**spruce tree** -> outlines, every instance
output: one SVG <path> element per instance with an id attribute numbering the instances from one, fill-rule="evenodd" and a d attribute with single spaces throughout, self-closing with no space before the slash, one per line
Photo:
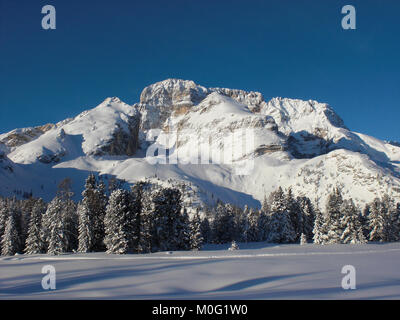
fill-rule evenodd
<path id="1" fill-rule="evenodd" d="M 341 221 L 341 227 L 343 231 L 340 239 L 342 243 L 350 243 L 354 244 L 359 243 L 365 243 L 366 241 L 363 232 L 360 219 L 359 221 L 360 212 L 352 200 L 345 200 L 342 205 L 342 209 L 341 210 L 342 214 Z"/>
<path id="2" fill-rule="evenodd" d="M 59 185 L 56 196 L 49 204 L 45 213 L 42 218 L 41 231 L 41 238 L 47 253 L 55 255 L 76 250 L 78 246 L 78 220 L 76 206 L 72 199 L 73 193 L 71 190 L 71 180 L 67 177 Z"/>
<path id="3" fill-rule="evenodd" d="M 256 241 L 264 241 L 268 239 L 269 237 L 270 228 L 269 221 L 270 213 L 261 209 L 258 213 L 258 224 L 257 228 L 258 240 Z"/>
<path id="4" fill-rule="evenodd" d="M 246 204 L 243 210 L 238 211 L 238 216 L 237 216 L 235 224 L 237 225 L 237 232 L 238 234 L 237 239 L 243 242 L 248 242 L 249 222 L 249 214 L 250 210 Z"/>
<path id="5" fill-rule="evenodd" d="M 154 206 L 154 210 L 152 222 L 152 246 L 154 250 L 164 251 L 173 250 L 179 250 L 181 246 L 186 246 L 185 242 L 187 238 L 185 234 L 187 226 L 187 219 L 182 213 L 182 203 L 180 190 L 173 188 L 163 188 L 156 193 L 153 199 Z"/>
<path id="6" fill-rule="evenodd" d="M 44 253 L 45 248 L 41 238 L 41 234 L 42 216 L 45 214 L 47 207 L 46 203 L 42 199 L 38 199 L 35 203 L 32 209 L 28 230 L 28 234 L 26 239 L 25 250 L 25 254 L 37 254 Z"/>
<path id="7" fill-rule="evenodd" d="M 363 211 L 360 214 L 360 220 L 363 232 L 364 238 L 367 239 L 369 238 L 370 229 L 369 228 L 369 223 L 370 205 L 368 204 L 366 204 Z"/>
<path id="8" fill-rule="evenodd" d="M 207 243 L 211 242 L 211 229 L 209 219 L 206 215 L 201 221 L 201 227 L 200 225 L 201 230 L 201 234 L 205 243 Z"/>
<path id="9" fill-rule="evenodd" d="M 325 227 L 327 231 L 327 237 L 328 243 L 340 243 L 340 239 L 343 232 L 342 226 L 340 222 L 341 215 L 341 211 L 343 200 L 341 193 L 337 186 L 333 191 L 328 197 L 326 208 L 326 223 Z"/>
<path id="10" fill-rule="evenodd" d="M 78 252 L 86 253 L 91 251 L 92 247 L 92 241 L 94 240 L 93 233 L 93 229 L 90 224 L 91 222 L 89 216 L 89 211 L 87 206 L 80 201 L 77 208 L 77 212 L 79 224 L 78 231 Z"/>
<path id="11" fill-rule="evenodd" d="M 98 182 L 96 178 L 93 174 L 90 174 L 85 183 L 85 188 L 82 194 L 83 198 L 79 209 L 78 216 L 80 216 L 80 222 L 86 225 L 79 225 L 79 230 L 85 233 L 80 237 L 83 245 L 79 245 L 79 251 L 84 252 L 103 251 L 104 247 L 103 241 L 104 237 L 104 219 L 107 202 L 107 198 L 105 194 L 105 186 L 103 182 Z M 85 248 L 85 242 L 89 246 Z M 85 239 L 86 235 L 90 239 Z"/>
<path id="12" fill-rule="evenodd" d="M 171 249 L 176 250 L 187 250 L 191 249 L 191 229 L 190 220 L 186 208 L 183 208 L 180 213 L 174 220 L 173 228 L 174 232 L 174 240 Z"/>
<path id="13" fill-rule="evenodd" d="M 261 240 L 260 229 L 259 231 L 260 225 L 259 227 L 260 219 L 260 213 L 258 210 L 251 208 L 248 212 L 247 221 L 248 219 L 248 222 L 247 241 L 252 242 L 260 241 Z"/>
<path id="14" fill-rule="evenodd" d="M 313 232 L 315 216 L 315 211 L 314 206 L 311 201 L 308 197 L 303 196 L 297 198 L 297 201 L 299 205 L 302 217 L 302 227 L 299 232 L 304 233 L 307 239 L 312 239 L 313 237 Z"/>
<path id="15" fill-rule="evenodd" d="M 313 232 L 313 241 L 315 244 L 319 244 L 323 245 L 327 243 L 327 230 L 324 228 L 326 227 L 325 218 L 323 214 L 317 209 L 315 213 L 315 218 Z"/>
<path id="16" fill-rule="evenodd" d="M 78 227 L 79 221 L 78 223 L 77 208 L 76 203 L 71 199 L 67 199 L 63 201 L 64 208 L 63 206 L 62 215 L 63 226 L 62 229 L 65 234 L 66 238 L 66 252 L 75 252 L 78 248 Z"/>
<path id="17" fill-rule="evenodd" d="M 299 240 L 301 235 L 302 232 L 303 234 L 304 228 L 304 223 L 305 225 L 302 209 L 293 194 L 292 188 L 289 188 L 286 197 L 286 207 L 288 214 L 290 218 L 291 224 L 295 233 L 295 241 Z"/>
<path id="18" fill-rule="evenodd" d="M 68 240 L 67 236 L 65 232 L 63 212 L 65 204 L 60 196 L 56 196 L 49 204 L 46 212 L 44 216 L 44 222 L 43 226 L 46 228 L 45 233 L 45 241 L 47 244 L 47 254 L 57 255 L 68 251 Z"/>
<path id="19" fill-rule="evenodd" d="M 16 224 L 16 218 L 15 213 L 11 212 L 7 220 L 3 236 L 1 242 L 1 251 L 2 255 L 12 256 L 19 252 L 20 244 L 19 242 L 20 240 L 17 227 Z"/>
<path id="20" fill-rule="evenodd" d="M 202 222 L 200 218 L 199 212 L 197 211 L 194 215 L 190 223 L 190 246 L 191 250 L 200 250 L 203 244 L 204 240 L 201 229 Z"/>
<path id="21" fill-rule="evenodd" d="M 370 241 L 379 241 L 381 242 L 386 240 L 386 223 L 385 214 L 386 214 L 381 201 L 379 198 L 375 198 L 373 202 L 370 205 L 370 213 L 368 217 L 369 229 L 370 229 L 369 238 Z"/>
<path id="22" fill-rule="evenodd" d="M 289 211 L 287 205 L 287 200 L 285 194 L 280 186 L 276 191 L 272 192 L 270 196 L 270 202 L 268 228 L 268 242 L 285 243 L 289 243 L 294 242 L 296 238 L 296 234 L 293 226 L 292 221 L 289 215 Z"/>
<path id="23" fill-rule="evenodd" d="M 391 212 L 391 219 L 392 233 L 393 237 L 392 240 L 395 241 L 400 241 L 400 203 L 397 203 L 397 204 L 393 209 Z"/>
<path id="24" fill-rule="evenodd" d="M 0 241 L 2 237 L 3 236 L 8 218 L 9 214 L 8 213 L 8 201 L 5 199 L 0 199 Z"/>
<path id="25" fill-rule="evenodd" d="M 152 240 L 153 220 L 153 216 L 155 204 L 154 204 L 153 200 L 159 189 L 160 186 L 148 183 L 142 184 L 141 201 L 141 208 L 138 225 L 139 229 L 138 253 L 147 253 L 152 251 Z"/>
<path id="26" fill-rule="evenodd" d="M 104 242 L 107 249 L 107 253 L 122 254 L 127 253 L 129 249 L 129 235 L 127 231 L 127 221 L 126 217 L 129 210 L 129 195 L 127 191 L 119 189 L 113 191 L 110 197 L 106 212 L 104 223 L 105 229 L 105 237 Z"/>
<path id="27" fill-rule="evenodd" d="M 136 252 L 147 252 L 142 246 L 144 242 L 150 242 L 150 225 L 149 227 L 152 212 L 151 205 L 151 200 L 146 199 L 146 193 L 150 192 L 151 186 L 149 182 L 145 181 L 138 181 L 131 189 L 131 193 L 132 203 L 131 208 L 132 212 L 131 231 L 134 236 L 130 239 L 130 243 L 129 245 L 132 250 Z M 150 201 L 150 210 L 149 208 L 145 209 L 146 204 L 145 203 L 146 201 Z"/>
<path id="28" fill-rule="evenodd" d="M 399 239 L 400 228 L 399 223 L 399 217 L 397 208 L 392 198 L 390 198 L 386 193 L 383 197 L 382 201 L 384 209 L 385 215 L 385 231 L 386 235 L 385 237 L 385 241 L 391 242 L 400 240 Z"/>
<path id="29" fill-rule="evenodd" d="M 29 224 L 30 224 L 32 211 L 35 204 L 38 199 L 36 199 L 31 196 L 30 197 L 21 201 L 19 201 L 20 211 L 20 222 L 21 233 L 20 237 L 21 241 L 21 244 L 25 245 L 26 244 L 26 240 L 28 236 Z"/>
<path id="30" fill-rule="evenodd" d="M 226 243 L 230 242 L 234 240 L 235 234 L 235 228 L 233 207 L 228 204 L 224 204 L 220 201 L 215 209 L 215 217 L 213 221 L 212 227 L 213 233 L 213 238 L 214 242 L 219 243 Z"/>

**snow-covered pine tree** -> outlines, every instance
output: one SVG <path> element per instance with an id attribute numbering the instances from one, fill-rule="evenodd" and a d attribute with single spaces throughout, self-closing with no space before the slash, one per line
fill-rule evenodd
<path id="1" fill-rule="evenodd" d="M 47 207 L 46 213 L 42 216 L 41 233 L 41 237 L 46 252 L 55 255 L 76 250 L 78 245 L 78 222 L 76 206 L 72 199 L 73 193 L 71 190 L 71 180 L 67 178 L 59 183 L 57 194 Z"/>
<path id="2" fill-rule="evenodd" d="M 252 208 L 248 211 L 247 221 L 248 220 L 247 241 L 252 242 L 260 241 L 261 240 L 261 236 L 259 228 L 260 216 L 260 211 Z"/>
<path id="3" fill-rule="evenodd" d="M 144 207 L 145 195 L 147 189 L 151 188 L 149 181 L 139 181 L 131 188 L 131 192 L 132 202 L 131 207 L 133 220 L 130 223 L 131 232 L 133 236 L 130 240 L 129 246 L 133 252 L 143 252 L 141 246 L 141 232 L 142 228 L 146 222 L 147 217 L 146 216 L 146 211 Z"/>
<path id="4" fill-rule="evenodd" d="M 261 208 L 261 211 L 266 213 L 269 212 L 269 197 L 266 196 L 268 195 L 264 195 L 264 197 Z"/>
<path id="5" fill-rule="evenodd" d="M 16 243 L 17 243 L 17 252 L 23 252 L 25 243 L 22 243 L 22 239 L 21 235 L 23 231 L 22 228 L 22 222 L 21 215 L 22 217 L 21 206 L 21 201 L 17 200 L 15 196 L 9 199 L 8 199 L 7 203 L 6 224 L 10 216 L 13 216 L 16 232 L 18 240 Z M 5 233 L 5 228 L 4 231 Z"/>
<path id="6" fill-rule="evenodd" d="M 153 199 L 157 193 L 161 186 L 154 184 L 147 183 L 143 185 L 141 196 L 141 211 L 139 219 L 139 232 L 138 249 L 138 253 L 145 253 L 153 251 L 152 248 L 152 238 L 153 222 L 154 204 Z"/>
<path id="7" fill-rule="evenodd" d="M 391 216 L 391 223 L 392 227 L 393 241 L 400 241 L 400 203 L 397 203 L 397 204 L 393 210 Z"/>
<path id="8" fill-rule="evenodd" d="M 47 254 L 57 255 L 68 251 L 68 239 L 65 230 L 63 222 L 63 217 L 64 203 L 60 196 L 56 196 L 49 204 L 45 214 L 42 219 L 44 219 L 43 224 L 46 228 L 45 233 L 45 238 L 47 245 Z"/>
<path id="9" fill-rule="evenodd" d="M 104 225 L 104 221 L 108 199 L 107 193 L 106 186 L 103 180 L 99 179 L 98 181 L 97 179 L 96 190 L 97 205 L 96 207 L 94 223 L 94 236 L 93 251 L 105 251 L 104 238 L 105 234 Z"/>
<path id="10" fill-rule="evenodd" d="M 78 246 L 78 224 L 77 207 L 75 202 L 71 199 L 64 199 L 63 202 L 62 219 L 63 227 L 63 231 L 66 237 L 66 252 L 72 252 L 77 250 Z"/>
<path id="11" fill-rule="evenodd" d="M 46 203 L 42 199 L 38 199 L 33 206 L 32 211 L 30 216 L 30 220 L 28 230 L 28 234 L 26 240 L 25 248 L 24 252 L 27 254 L 37 254 L 44 253 L 44 245 L 41 238 L 41 232 L 42 216 L 46 213 L 47 207 Z"/>
<path id="12" fill-rule="evenodd" d="M 256 241 L 264 241 L 268 239 L 269 237 L 269 229 L 270 231 L 269 222 L 270 212 L 269 212 L 262 209 L 258 211 L 258 228 L 257 226 L 258 240 Z"/>
<path id="13" fill-rule="evenodd" d="M 188 240 L 186 233 L 187 227 L 187 223 L 186 218 L 181 214 L 182 206 L 181 193 L 179 189 L 173 188 L 163 188 L 156 193 L 153 199 L 154 206 L 154 210 L 152 222 L 152 244 L 153 250 L 165 251 L 172 250 L 177 250 L 181 246 L 185 246 L 185 241 Z"/>
<path id="14" fill-rule="evenodd" d="M 233 224 L 234 222 L 233 238 L 237 241 L 244 241 L 243 236 L 247 227 L 246 224 L 247 224 L 246 220 L 247 220 L 243 213 L 243 209 L 238 206 L 234 205 L 231 205 L 233 214 Z"/>
<path id="15" fill-rule="evenodd" d="M 363 231 L 364 238 L 367 239 L 369 238 L 370 229 L 369 228 L 369 220 L 370 208 L 370 204 L 366 204 L 363 211 L 360 214 L 360 220 Z"/>
<path id="16" fill-rule="evenodd" d="M 203 245 L 204 239 L 202 235 L 201 226 L 202 222 L 200 218 L 199 211 L 197 211 L 194 215 L 190 222 L 190 246 L 191 250 L 200 250 Z"/>
<path id="17" fill-rule="evenodd" d="M 302 209 L 293 194 L 292 188 L 289 188 L 286 195 L 286 206 L 289 217 L 295 233 L 295 241 L 299 240 L 304 228 L 304 223 L 303 214 L 301 209 Z"/>
<path id="18" fill-rule="evenodd" d="M 305 196 L 304 196 L 296 198 L 300 208 L 303 219 L 302 217 L 302 230 L 300 230 L 300 232 L 305 234 L 307 239 L 311 240 L 313 237 L 313 232 L 315 216 L 315 211 L 314 206 L 309 198 Z"/>
<path id="19" fill-rule="evenodd" d="M 171 249 L 174 250 L 189 250 L 191 247 L 191 231 L 190 220 L 186 208 L 182 208 L 181 213 L 175 218 L 173 220 L 174 239 L 175 239 Z"/>
<path id="20" fill-rule="evenodd" d="M 268 242 L 285 243 L 290 243 L 295 241 L 296 237 L 295 231 L 288 211 L 286 197 L 281 187 L 279 187 L 276 191 L 272 192 L 270 196 L 270 206 L 268 232 Z"/>
<path id="21" fill-rule="evenodd" d="M 31 196 L 29 198 L 19 201 L 20 213 L 20 217 L 19 221 L 21 233 L 20 235 L 21 243 L 24 247 L 25 246 L 29 227 L 31 214 L 34 206 L 37 200 Z"/>
<path id="22" fill-rule="evenodd" d="M 325 218 L 321 211 L 317 209 L 316 208 L 315 214 L 315 218 L 313 232 L 313 241 L 315 244 L 319 244 L 323 245 L 327 243 L 328 242 Z"/>
<path id="23" fill-rule="evenodd" d="M 85 184 L 85 188 L 82 194 L 83 197 L 79 209 L 78 216 L 80 216 L 80 221 L 79 230 L 85 233 L 78 236 L 82 242 L 79 246 L 79 252 L 85 252 L 100 251 L 104 250 L 104 246 L 103 242 L 104 236 L 104 219 L 107 200 L 105 193 L 105 188 L 104 183 L 98 183 L 94 174 L 90 174 L 86 180 Z M 89 237 L 89 239 L 85 239 L 85 237 Z M 80 223 L 86 224 L 84 226 Z"/>
<path id="24" fill-rule="evenodd" d="M 400 233 L 399 218 L 397 208 L 392 198 L 391 198 L 386 194 L 382 197 L 382 202 L 385 214 L 385 234 L 386 232 L 385 241 L 389 242 L 398 241 L 400 237 Z"/>
<path id="25" fill-rule="evenodd" d="M 4 199 L 0 198 L 0 242 L 4 233 L 6 225 L 8 218 L 8 203 L 7 199 Z"/>
<path id="26" fill-rule="evenodd" d="M 104 222 L 105 230 L 105 237 L 104 242 L 107 249 L 107 253 L 124 254 L 128 252 L 129 246 L 129 234 L 127 234 L 126 221 L 126 216 L 129 209 L 129 194 L 126 190 L 118 189 L 113 191 L 111 195 L 107 206 L 105 218 Z"/>
<path id="27" fill-rule="evenodd" d="M 353 200 L 344 200 L 342 204 L 341 213 L 342 211 L 342 216 L 340 221 L 341 223 L 341 228 L 343 231 L 340 240 L 343 243 L 349 243 L 354 244 L 365 243 L 366 241 L 365 237 L 364 237 L 362 228 L 361 223 L 359 219 L 360 213 L 358 208 L 354 204 Z"/>
<path id="28" fill-rule="evenodd" d="M 215 210 L 215 217 L 212 224 L 213 238 L 214 242 L 219 243 L 226 243 L 230 242 L 234 239 L 236 231 L 235 228 L 233 207 L 229 204 L 224 204 L 219 201 Z"/>
<path id="29" fill-rule="evenodd" d="M 16 223 L 16 216 L 12 210 L 9 214 L 6 224 L 3 236 L 1 240 L 1 251 L 2 255 L 5 255 L 9 256 L 14 255 L 18 252 L 19 252 L 20 244 L 20 240 Z"/>
<path id="30" fill-rule="evenodd" d="M 341 211 L 343 200 L 341 192 L 338 186 L 333 191 L 328 197 L 326 208 L 326 224 L 325 229 L 326 227 L 327 233 L 328 243 L 340 243 L 340 239 L 343 232 L 342 226 L 340 222 L 341 215 Z"/>
<path id="31" fill-rule="evenodd" d="M 93 235 L 93 229 L 90 224 L 91 222 L 89 218 L 89 212 L 88 208 L 84 203 L 80 202 L 77 207 L 78 223 L 79 221 L 78 232 L 78 252 L 82 252 L 85 253 L 90 252 L 93 247 L 92 242 L 94 238 Z"/>
<path id="32" fill-rule="evenodd" d="M 381 242 L 386 240 L 386 221 L 385 214 L 386 214 L 381 201 L 379 198 L 375 198 L 370 205 L 370 213 L 368 217 L 369 229 L 370 229 L 369 240 L 372 241 L 379 241 Z"/>
<path id="33" fill-rule="evenodd" d="M 245 205 L 244 210 L 240 210 L 240 214 L 236 219 L 238 220 L 234 223 L 237 225 L 238 239 L 243 242 L 247 242 L 248 241 L 249 221 L 248 219 L 250 210 L 247 205 Z"/>
<path id="34" fill-rule="evenodd" d="M 206 214 L 201 221 L 201 234 L 205 243 L 207 243 L 211 242 L 211 228 L 208 216 Z"/>

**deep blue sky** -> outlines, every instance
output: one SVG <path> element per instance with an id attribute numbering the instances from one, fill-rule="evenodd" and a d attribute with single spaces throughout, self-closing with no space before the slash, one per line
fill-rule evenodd
<path id="1" fill-rule="evenodd" d="M 14 128 L 37 125 L 62 120 L 100 103 L 108 96 L 116 96 L 131 104 L 138 101 L 141 90 L 147 85 L 168 78 L 190 79 L 204 86 L 216 86 L 261 91 L 267 99 L 276 96 L 316 100 L 329 103 L 339 114 L 350 129 L 385 139 L 400 140 L 400 91 L 399 87 L 400 65 L 400 0 L 293 1 L 177 0 L 162 1 L 106 0 L 0 0 L 0 133 Z M 344 31 L 341 27 L 341 7 L 351 3 L 357 8 L 357 30 Z M 41 30 L 41 7 L 46 4 L 53 4 L 57 11 L 57 29 L 52 31 Z"/>

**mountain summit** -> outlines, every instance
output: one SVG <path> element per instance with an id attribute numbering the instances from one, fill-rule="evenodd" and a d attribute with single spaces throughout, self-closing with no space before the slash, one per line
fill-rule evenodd
<path id="1" fill-rule="evenodd" d="M 74 118 L 39 127 L 18 129 L 0 135 L 0 194 L 6 196 L 13 195 L 18 190 L 49 199 L 54 196 L 56 185 L 61 178 L 70 177 L 74 182 L 75 193 L 79 194 L 85 176 L 90 172 L 113 176 L 133 183 L 139 179 L 156 177 L 167 183 L 171 181 L 184 181 L 197 190 L 202 201 L 210 203 L 218 199 L 242 205 L 259 205 L 264 196 L 278 187 L 291 187 L 297 195 L 305 194 L 323 205 L 328 192 L 336 185 L 342 185 L 344 196 L 350 196 L 358 203 L 370 202 L 374 197 L 389 193 L 395 200 L 400 200 L 400 147 L 348 129 L 342 120 L 328 104 L 287 98 L 274 98 L 266 102 L 262 93 L 224 88 L 206 88 L 188 80 L 168 79 L 143 88 L 138 104 L 129 105 L 116 98 L 108 98 L 95 108 L 83 112 Z M 205 149 L 208 154 L 222 154 L 231 156 L 228 161 L 206 163 L 193 161 L 205 155 Z M 162 153 L 154 153 L 150 162 L 148 151 L 156 148 L 181 161 L 159 161 Z M 251 144 L 246 139 L 242 146 L 233 142 L 235 135 L 252 131 Z M 245 165 L 252 162 L 251 170 L 243 174 L 235 171 L 237 164 Z M 244 152 L 237 154 L 238 148 L 243 147 Z"/>

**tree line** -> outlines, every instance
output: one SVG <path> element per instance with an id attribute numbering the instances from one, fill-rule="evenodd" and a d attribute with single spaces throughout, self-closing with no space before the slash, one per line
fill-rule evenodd
<path id="1" fill-rule="evenodd" d="M 17 253 L 36 254 L 45 253 L 54 255 L 70 252 L 103 252 L 121 254 L 181 250 L 199 250 L 204 243 L 227 243 L 232 241 L 245 242 L 265 241 L 275 243 L 303 243 L 312 242 L 318 244 L 349 243 L 365 243 L 369 241 L 387 242 L 400 240 L 400 203 L 396 203 L 387 195 L 375 199 L 361 210 L 357 207 L 352 199 L 343 199 L 340 188 L 336 187 L 329 195 L 323 211 L 307 197 L 294 195 L 291 189 L 285 190 L 280 187 L 265 198 L 260 209 L 244 208 L 220 201 L 213 207 L 190 208 L 185 206 L 183 201 L 184 193 L 180 187 L 164 187 L 159 184 L 141 180 L 128 190 L 117 184 L 108 189 L 103 181 L 92 174 L 87 178 L 80 203 L 73 202 L 69 178 L 60 183 L 55 199 L 48 203 L 40 199 L 32 198 L 21 200 L 15 198 L 0 198 L 0 247 L 2 255 L 13 255 Z"/>

